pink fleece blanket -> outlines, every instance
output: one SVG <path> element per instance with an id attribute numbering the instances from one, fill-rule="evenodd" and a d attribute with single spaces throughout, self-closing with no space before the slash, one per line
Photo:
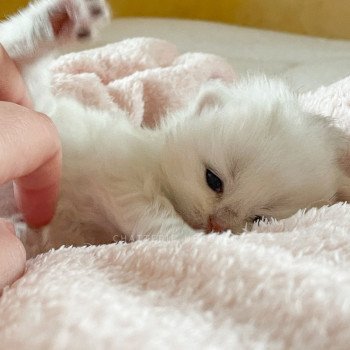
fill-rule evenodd
<path id="1" fill-rule="evenodd" d="M 0 349 L 349 349 L 350 338 L 350 206 L 345 203 L 317 210 L 301 211 L 288 219 L 255 227 L 253 232 L 240 236 L 214 235 L 193 237 L 183 241 L 171 242 L 140 241 L 135 243 L 75 248 L 69 247 L 50 252 L 28 261 L 26 274 L 18 281 L 6 289 L 0 300 Z M 95 50 L 63 56 L 54 65 L 55 74 L 53 85 L 56 93 L 71 93 L 88 104 L 107 109 L 121 108 L 127 111 L 136 124 L 145 123 L 152 125 L 165 111 L 181 107 L 193 96 L 203 81 L 214 78 L 230 81 L 235 78 L 232 69 L 219 57 L 202 54 L 179 55 L 172 44 L 155 39 L 133 39 Z M 350 117 L 350 77 L 335 84 L 301 96 L 301 101 L 308 110 L 332 115 L 340 126 L 348 130 Z"/>
<path id="2" fill-rule="evenodd" d="M 53 86 L 57 94 L 71 94 L 88 105 L 104 109 L 122 108 L 127 112 L 136 125 L 145 124 L 152 126 L 167 112 L 183 107 L 191 100 L 203 82 L 213 79 L 219 79 L 229 82 L 234 80 L 234 70 L 221 58 L 214 55 L 199 53 L 189 53 L 180 55 L 175 45 L 162 40 L 150 38 L 134 38 L 93 50 L 65 55 L 58 59 L 52 68 L 55 72 Z"/>

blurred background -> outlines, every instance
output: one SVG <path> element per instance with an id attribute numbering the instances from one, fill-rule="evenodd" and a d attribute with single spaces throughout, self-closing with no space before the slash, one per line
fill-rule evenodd
<path id="1" fill-rule="evenodd" d="M 162 17 L 196 19 L 206 20 L 269 29 L 330 38 L 350 39 L 350 0 L 181 0 L 142 0 L 109 0 L 115 16 L 126 17 Z M 8 1 L 0 0 L 0 17 L 4 18 L 27 4 L 27 0 L 14 0 Z"/>

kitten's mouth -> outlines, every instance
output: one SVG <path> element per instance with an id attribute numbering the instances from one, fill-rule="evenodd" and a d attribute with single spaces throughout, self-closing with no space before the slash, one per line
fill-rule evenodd
<path id="1" fill-rule="evenodd" d="M 219 234 L 227 230 L 223 227 L 223 226 L 218 223 L 217 223 L 210 215 L 206 224 L 202 224 L 190 222 L 189 221 L 184 219 L 185 222 L 191 227 L 195 230 L 197 230 L 205 232 L 207 234 L 213 233 L 217 233 Z"/>
<path id="2" fill-rule="evenodd" d="M 179 215 L 185 222 L 187 224 L 192 228 L 195 230 L 202 231 L 206 233 L 206 234 L 215 233 L 219 233 L 219 234 L 227 230 L 221 225 L 217 222 L 214 217 L 210 215 L 206 223 L 198 222 L 188 219 L 184 213 L 181 213 L 176 207 L 175 209 L 176 211 Z"/>
<path id="3" fill-rule="evenodd" d="M 215 233 L 219 234 L 227 230 L 224 227 L 218 223 L 210 216 L 209 217 L 206 225 L 204 224 L 192 222 L 184 218 L 183 219 L 189 226 L 195 230 L 202 231 L 206 233 L 206 234 Z"/>
<path id="4" fill-rule="evenodd" d="M 212 233 L 221 233 L 225 231 L 225 230 L 213 217 L 209 216 L 207 226 L 206 228 L 206 232 L 207 234 Z"/>

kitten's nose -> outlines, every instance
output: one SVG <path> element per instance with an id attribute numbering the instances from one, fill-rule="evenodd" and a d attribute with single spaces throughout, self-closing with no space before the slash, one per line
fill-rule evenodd
<path id="1" fill-rule="evenodd" d="M 225 229 L 222 224 L 219 223 L 214 217 L 210 216 L 209 215 L 206 232 L 209 233 L 213 232 L 220 233 L 224 232 L 225 230 Z"/>

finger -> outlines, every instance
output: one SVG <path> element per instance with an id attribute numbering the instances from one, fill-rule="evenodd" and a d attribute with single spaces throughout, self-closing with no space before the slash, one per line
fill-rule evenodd
<path id="1" fill-rule="evenodd" d="M 0 293 L 3 288 L 7 285 L 12 283 L 22 275 L 24 271 L 25 267 L 26 255 L 25 250 L 21 242 L 15 235 L 13 226 L 9 223 L 4 221 L 0 221 Z"/>
<path id="2" fill-rule="evenodd" d="M 0 101 L 7 101 L 22 105 L 29 108 L 32 108 L 32 104 L 28 95 L 26 87 L 19 71 L 14 62 L 8 55 L 4 48 L 0 45 Z"/>
<path id="3" fill-rule="evenodd" d="M 53 217 L 58 196 L 61 171 L 61 146 L 56 128 L 48 117 L 21 106 L 6 102 L 1 102 L 0 107 L 0 185 L 12 179 L 15 179 L 15 196 L 19 209 L 23 212 L 25 220 L 32 226 L 37 227 L 47 224 Z"/>

